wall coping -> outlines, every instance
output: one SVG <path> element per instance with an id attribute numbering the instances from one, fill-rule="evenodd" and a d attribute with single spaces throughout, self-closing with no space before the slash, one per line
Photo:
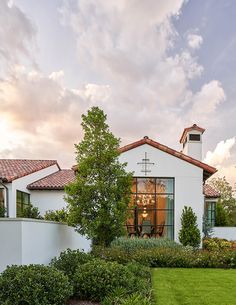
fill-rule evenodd
<path id="1" fill-rule="evenodd" d="M 0 218 L 0 222 L 30 222 L 41 223 L 54 224 L 61 225 L 65 225 L 69 226 L 65 223 L 64 223 L 52 221 L 41 219 L 26 218 L 22 218 L 2 217 L 4 218 Z"/>

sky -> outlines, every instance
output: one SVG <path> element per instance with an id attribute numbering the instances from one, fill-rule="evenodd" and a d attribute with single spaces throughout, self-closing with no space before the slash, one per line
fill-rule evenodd
<path id="1" fill-rule="evenodd" d="M 182 150 L 179 140 L 184 128 L 195 123 L 206 129 L 203 138 L 203 151 L 204 161 L 218 169 L 217 176 L 225 176 L 232 184 L 236 183 L 236 55 L 236 0 L 217 1 L 213 0 L 128 0 L 53 0 L 0 0 L 0 131 L 1 135 L 0 158 L 57 159 L 61 167 L 69 168 L 75 163 L 74 144 L 82 140 L 81 115 L 94 105 L 99 106 L 107 115 L 108 123 L 112 132 L 121 139 L 121 145 L 128 144 L 145 136 L 178 150 Z"/>

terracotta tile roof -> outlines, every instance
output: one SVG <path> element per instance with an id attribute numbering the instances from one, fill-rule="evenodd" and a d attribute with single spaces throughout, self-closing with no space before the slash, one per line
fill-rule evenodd
<path id="1" fill-rule="evenodd" d="M 206 198 L 218 198 L 220 197 L 220 193 L 218 191 L 208 184 L 205 184 L 203 187 L 203 192 Z"/>
<path id="2" fill-rule="evenodd" d="M 65 186 L 66 185 L 71 182 L 75 179 L 75 174 L 73 170 L 69 169 L 63 169 L 49 175 L 39 180 L 34 182 L 27 186 L 28 189 L 33 190 L 63 190 Z"/>
<path id="3" fill-rule="evenodd" d="M 11 182 L 16 179 L 20 178 L 38 171 L 56 164 L 59 167 L 56 160 L 39 160 L 17 159 L 0 159 L 0 180 L 1 178 L 3 182 Z"/>
<path id="4" fill-rule="evenodd" d="M 152 140 L 147 137 L 144 137 L 144 138 L 140 140 L 125 146 L 119 149 L 120 153 L 122 153 L 140 146 L 146 144 L 147 144 L 162 151 L 172 155 L 176 157 L 192 164 L 203 169 L 204 171 L 204 180 L 208 178 L 212 175 L 217 171 L 217 169 L 200 161 L 175 150 L 157 142 Z"/>
<path id="5" fill-rule="evenodd" d="M 192 126 L 185 128 L 180 139 L 180 143 L 183 143 L 186 137 L 187 133 L 188 132 L 194 130 L 196 130 L 202 133 L 203 134 L 205 130 L 205 129 L 200 127 L 195 124 L 192 125 Z"/>

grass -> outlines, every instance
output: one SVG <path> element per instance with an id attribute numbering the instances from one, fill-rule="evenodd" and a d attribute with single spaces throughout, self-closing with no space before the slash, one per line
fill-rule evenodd
<path id="1" fill-rule="evenodd" d="M 236 305 L 236 270 L 210 269 L 200 269 L 162 268 L 158 268 L 153 270 L 153 284 L 154 294 L 156 301 L 156 305 Z"/>

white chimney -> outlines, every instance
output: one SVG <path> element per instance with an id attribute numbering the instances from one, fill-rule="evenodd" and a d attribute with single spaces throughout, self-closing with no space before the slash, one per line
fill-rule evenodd
<path id="1" fill-rule="evenodd" d="M 195 124 L 192 126 L 184 129 L 183 133 L 180 139 L 180 143 L 183 143 L 183 147 L 182 152 L 187 155 L 195 159 L 202 161 L 202 136 L 205 130 Z"/>

